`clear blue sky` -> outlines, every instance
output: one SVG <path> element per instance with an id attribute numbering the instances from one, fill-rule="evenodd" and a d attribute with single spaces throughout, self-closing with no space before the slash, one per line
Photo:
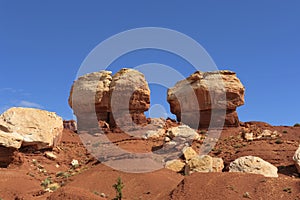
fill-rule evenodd
<path id="1" fill-rule="evenodd" d="M 91 50 L 102 41 L 115 34 L 129 29 L 141 27 L 163 27 L 179 31 L 193 38 L 203 46 L 214 60 L 219 69 L 229 69 L 236 72 L 246 88 L 246 104 L 238 109 L 240 120 L 245 121 L 254 120 L 263 121 L 276 125 L 292 125 L 300 120 L 300 94 L 299 90 L 300 76 L 300 0 L 258 0 L 246 1 L 236 0 L 160 1 L 55 1 L 29 1 L 0 0 L 0 65 L 1 69 L 0 88 L 0 112 L 11 106 L 27 106 L 40 107 L 57 113 L 67 119 L 73 118 L 72 112 L 69 108 L 67 102 L 69 91 L 78 69 L 84 59 Z M 186 74 L 191 74 L 188 64 L 174 56 L 154 51 L 148 51 L 126 56 L 117 60 L 114 64 L 124 67 L 133 67 L 140 64 L 152 62 L 162 63 L 171 66 L 180 66 Z M 158 92 L 153 91 L 153 103 L 165 103 L 165 96 L 160 96 Z M 152 86 L 158 91 L 160 87 Z"/>

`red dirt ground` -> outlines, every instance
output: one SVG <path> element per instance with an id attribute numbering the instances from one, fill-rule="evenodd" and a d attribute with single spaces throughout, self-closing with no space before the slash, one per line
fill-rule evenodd
<path id="1" fill-rule="evenodd" d="M 91 156 L 87 151 L 77 134 L 65 129 L 61 143 L 51 151 L 57 156 L 56 160 L 50 160 L 44 156 L 44 151 L 37 151 L 27 148 L 14 153 L 14 161 L 6 168 L 0 168 L 0 199 L 9 200 L 41 200 L 45 199 L 54 200 L 65 199 L 80 200 L 113 199 L 116 194 L 112 185 L 116 183 L 117 178 L 121 177 L 124 184 L 123 199 L 134 200 L 142 199 L 157 200 L 174 199 L 179 200 L 187 199 L 191 200 L 196 199 L 277 199 L 300 199 L 300 179 L 293 162 L 292 157 L 300 142 L 300 127 L 273 126 L 260 122 L 251 122 L 258 126 L 271 130 L 277 130 L 281 135 L 279 139 L 260 140 L 248 142 L 241 139 L 240 128 L 225 128 L 222 132 L 221 136 L 213 150 L 209 154 L 213 156 L 223 158 L 225 165 L 224 173 L 194 173 L 190 176 L 186 176 L 164 169 L 148 173 L 128 173 L 117 171 L 102 164 Z M 279 168 L 279 178 L 266 178 L 260 175 L 233 173 L 227 172 L 229 163 L 235 159 L 247 155 L 258 156 Z M 119 133 L 108 133 L 109 139 L 120 147 L 133 152 L 148 152 L 154 147 L 158 146 L 163 142 L 159 140 L 149 140 L 135 139 L 125 134 Z M 56 191 L 52 192 L 45 191 L 41 183 L 47 179 L 61 186 Z M 70 163 L 74 159 L 78 160 L 80 164 L 78 168 L 73 168 Z M 193 142 L 193 148 L 197 149 L 200 145 Z M 101 197 L 101 193 L 105 193 L 105 197 Z"/>

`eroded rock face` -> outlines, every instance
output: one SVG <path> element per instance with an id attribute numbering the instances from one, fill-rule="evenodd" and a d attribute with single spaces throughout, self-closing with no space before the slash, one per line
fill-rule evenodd
<path id="1" fill-rule="evenodd" d="M 110 110 L 109 106 L 110 96 L 110 84 L 112 80 L 112 75 L 111 77 L 112 72 L 108 71 L 101 71 L 99 72 L 95 72 L 87 74 L 78 78 L 73 84 L 71 89 L 69 98 L 68 102 L 73 111 L 77 118 L 78 126 L 95 126 L 97 123 L 97 118 L 104 121 L 108 121 Z"/>
<path id="2" fill-rule="evenodd" d="M 258 157 L 252 156 L 245 156 L 237 159 L 230 163 L 229 170 L 229 172 L 238 172 L 251 173 L 264 175 L 266 177 L 278 177 L 277 171 L 278 171 L 277 167 Z"/>
<path id="3" fill-rule="evenodd" d="M 77 132 L 77 124 L 75 120 L 64 120 L 63 123 L 64 128 L 67 129 L 68 129 L 74 132 Z"/>
<path id="4" fill-rule="evenodd" d="M 234 72 L 225 70 L 221 71 L 211 72 L 200 72 L 199 70 L 186 79 L 178 82 L 173 88 L 169 88 L 167 99 L 170 105 L 171 112 L 177 116 L 177 120 L 189 125 L 194 128 L 207 127 L 210 125 L 217 126 L 222 126 L 222 122 L 224 122 L 225 126 L 238 126 L 239 122 L 236 108 L 244 104 L 244 87 Z M 211 124 L 211 118 L 215 121 Z"/>
<path id="5" fill-rule="evenodd" d="M 0 146 L 17 149 L 23 146 L 31 146 L 39 150 L 40 149 L 50 148 L 55 146 L 61 138 L 63 127 L 63 123 L 62 118 L 56 115 L 55 113 L 37 109 L 31 108 L 20 108 L 11 108 L 5 112 L 0 116 Z"/>
<path id="6" fill-rule="evenodd" d="M 148 123 L 144 112 L 148 110 L 150 106 L 150 90 L 143 74 L 133 69 L 122 69 L 114 75 L 110 87 L 110 109 L 112 113 L 111 123 L 115 122 L 118 126 L 122 125 L 129 126 L 133 122 L 136 124 Z"/>
<path id="7" fill-rule="evenodd" d="M 148 110 L 150 105 L 150 90 L 143 74 L 133 69 L 126 69 L 124 68 L 112 76 L 110 71 L 103 71 L 91 73 L 78 78 L 74 83 L 71 89 L 69 100 L 69 104 L 77 118 L 78 122 L 78 126 L 92 127 L 97 125 L 98 119 L 107 122 L 111 126 L 125 126 L 133 123 L 138 124 L 147 123 L 144 112 Z"/>
<path id="8" fill-rule="evenodd" d="M 299 147 L 296 151 L 293 157 L 294 162 L 298 172 L 300 175 L 300 145 Z"/>

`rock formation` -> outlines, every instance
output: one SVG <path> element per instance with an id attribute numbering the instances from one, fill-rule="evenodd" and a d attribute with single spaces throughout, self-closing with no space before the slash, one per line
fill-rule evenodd
<path id="1" fill-rule="evenodd" d="M 66 129 L 68 129 L 74 132 L 77 132 L 77 124 L 75 120 L 64 120 L 63 123 L 63 127 Z"/>
<path id="2" fill-rule="evenodd" d="M 78 126 L 82 126 L 93 127 L 98 123 L 97 118 L 100 120 L 109 121 L 110 116 L 109 115 L 110 112 L 109 107 L 109 95 L 110 97 L 109 87 L 112 80 L 111 72 L 107 71 L 101 71 L 99 72 L 95 72 L 87 74 L 78 78 L 73 84 L 70 92 L 69 101 L 68 99 L 69 104 L 77 118 Z"/>
<path id="3" fill-rule="evenodd" d="M 85 127 L 86 128 L 96 127 L 98 122 L 100 120 L 107 122 L 111 126 L 125 126 L 135 124 L 142 124 L 147 122 L 144 112 L 148 110 L 150 105 L 150 90 L 143 74 L 133 69 L 126 69 L 122 69 L 113 76 L 111 76 L 112 72 L 108 71 L 103 71 L 87 74 L 78 78 L 72 86 L 69 98 L 69 104 L 77 118 L 79 128 Z"/>
<path id="4" fill-rule="evenodd" d="M 300 175 L 300 144 L 299 146 L 295 153 L 293 157 L 294 162 L 298 172 Z"/>
<path id="5" fill-rule="evenodd" d="M 239 121 L 236 108 L 244 104 L 244 87 L 234 72 L 225 70 L 221 71 L 209 72 L 203 72 L 197 71 L 186 79 L 181 81 L 177 82 L 173 88 L 169 88 L 167 99 L 170 105 L 171 112 L 176 115 L 178 121 L 180 121 L 194 128 L 213 126 L 223 126 L 223 121 L 225 126 L 239 126 Z"/>
<path id="6" fill-rule="evenodd" d="M 37 109 L 31 108 L 11 108 L 4 112 L 0 117 L 0 145 L 9 148 L 13 148 L 17 149 L 23 146 L 31 146 L 37 149 L 37 150 L 42 149 L 50 148 L 56 145 L 60 139 L 62 134 L 63 127 L 63 123 L 62 118 L 56 115 L 55 113 Z"/>
<path id="7" fill-rule="evenodd" d="M 237 159 L 230 163 L 229 170 L 229 172 L 241 172 L 259 174 L 263 175 L 266 177 L 278 177 L 277 171 L 278 171 L 277 167 L 269 163 L 258 157 L 252 156 L 245 156 Z"/>

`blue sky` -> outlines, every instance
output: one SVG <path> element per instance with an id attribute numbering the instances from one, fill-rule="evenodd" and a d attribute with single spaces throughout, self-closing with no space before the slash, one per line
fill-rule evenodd
<path id="1" fill-rule="evenodd" d="M 215 62 L 219 69 L 229 69 L 236 72 L 246 88 L 246 104 L 238 109 L 240 120 L 245 121 L 255 120 L 267 122 L 276 125 L 292 125 L 300 120 L 299 92 L 300 56 L 300 2 L 296 0 L 281 1 L 277 0 L 263 0 L 243 1 L 239 0 L 173 1 L 73 1 L 29 1 L 0 0 L 0 66 L 1 70 L 0 89 L 0 112 L 11 106 L 23 106 L 36 107 L 56 112 L 64 118 L 69 119 L 73 118 L 72 112 L 69 108 L 67 102 L 70 88 L 80 66 L 87 55 L 102 41 L 115 34 L 130 29 L 142 27 L 162 27 L 172 29 L 184 33 L 199 42 L 207 51 Z M 180 69 L 183 74 L 187 75 L 194 72 L 187 62 L 173 55 L 163 52 L 149 50 L 128 54 L 115 61 L 113 66 L 122 67 L 133 67 L 145 63 L 161 63 Z M 161 104 L 168 109 L 165 99 L 165 94 L 160 94 L 166 89 L 152 84 L 152 104 Z"/>

